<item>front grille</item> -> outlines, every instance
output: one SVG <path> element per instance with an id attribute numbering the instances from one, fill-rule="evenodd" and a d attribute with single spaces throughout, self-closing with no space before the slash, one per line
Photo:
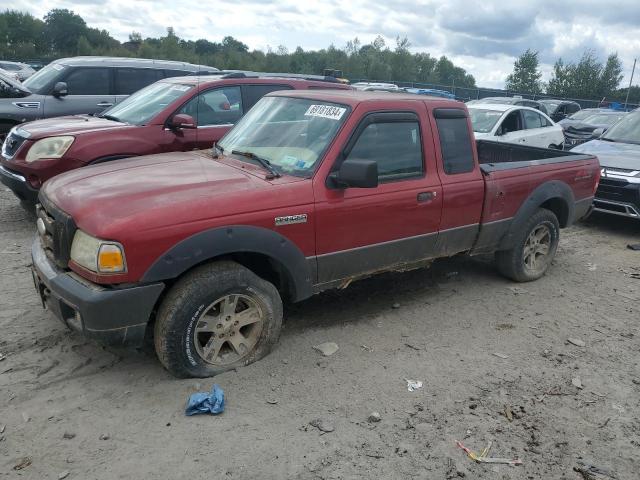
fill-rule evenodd
<path id="1" fill-rule="evenodd" d="M 9 159 L 13 158 L 20 146 L 25 142 L 26 138 L 17 135 L 14 131 L 7 136 L 2 146 L 2 154 L 5 158 Z"/>
<path id="2" fill-rule="evenodd" d="M 40 198 L 40 202 L 36 207 L 36 212 L 38 219 L 42 221 L 44 228 L 44 232 L 38 231 L 46 256 L 61 269 L 67 269 L 70 258 L 71 245 L 76 229 L 75 223 L 72 218 L 49 201 L 41 191 Z"/>

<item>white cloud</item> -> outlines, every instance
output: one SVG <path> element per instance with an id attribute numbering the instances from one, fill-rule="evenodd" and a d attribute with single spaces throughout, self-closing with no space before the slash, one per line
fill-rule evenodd
<path id="1" fill-rule="evenodd" d="M 636 0 L 615 0 L 608 2 L 596 0 L 510 0 L 486 0 L 479 2 L 468 0 L 415 0 L 411 2 L 395 0 L 308 0 L 301 2 L 290 0 L 245 0 L 204 2 L 192 0 L 78 0 L 67 2 L 44 0 L 38 2 L 14 0 L 10 8 L 29 12 L 41 18 L 52 8 L 68 8 L 82 16 L 90 26 L 106 30 L 123 42 L 133 30 L 147 37 L 164 35 L 167 27 L 172 26 L 180 37 L 190 39 L 206 38 L 217 42 L 228 34 L 259 50 L 284 45 L 291 51 L 300 46 L 306 49 L 324 48 L 332 43 L 340 48 L 356 36 L 364 43 L 370 42 L 379 34 L 392 43 L 397 35 L 408 37 L 412 44 L 412 51 L 428 52 L 435 56 L 446 55 L 473 74 L 480 86 L 501 87 L 513 64 L 516 55 L 528 48 L 540 51 L 544 79 L 548 79 L 553 61 L 561 55 L 565 61 L 576 61 L 587 47 L 602 55 L 617 51 L 623 62 L 626 76 L 630 74 L 633 58 L 640 50 L 640 9 Z"/>

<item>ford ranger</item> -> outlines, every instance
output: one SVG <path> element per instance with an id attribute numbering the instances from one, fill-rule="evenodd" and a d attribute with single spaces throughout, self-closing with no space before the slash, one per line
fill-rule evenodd
<path id="1" fill-rule="evenodd" d="M 382 272 L 405 270 L 428 265 L 434 258 L 495 252 L 498 270 L 514 281 L 532 281 L 544 275 L 555 256 L 560 231 L 589 212 L 601 170 L 596 156 L 475 140 L 464 103 L 406 93 L 337 91 L 277 91 L 261 99 L 211 151 L 177 152 L 140 157 L 76 170 L 50 179 L 40 192 L 37 224 L 38 234 L 32 249 L 34 282 L 45 305 L 70 328 L 106 342 L 137 346 L 149 333 L 162 364 L 175 376 L 208 376 L 261 359 L 277 342 L 283 318 L 283 300 L 297 302 L 329 288 L 346 288 L 352 281 Z"/>

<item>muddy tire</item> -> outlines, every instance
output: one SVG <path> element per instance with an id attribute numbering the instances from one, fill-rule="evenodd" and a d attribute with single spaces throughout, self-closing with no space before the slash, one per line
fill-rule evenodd
<path id="1" fill-rule="evenodd" d="M 154 342 L 157 355 L 164 367 L 176 377 L 208 377 L 255 362 L 267 355 L 278 340 L 281 330 L 283 311 L 281 298 L 274 285 L 262 279 L 246 268 L 232 261 L 221 261 L 198 267 L 187 274 L 174 285 L 163 300 L 158 312 L 154 332 Z"/>
<path id="2" fill-rule="evenodd" d="M 559 225 L 558 220 L 554 213 L 546 209 L 541 208 L 528 220 L 517 237 L 513 248 L 509 250 L 496 252 L 496 265 L 501 274 L 515 281 L 526 282 L 537 280 L 545 274 L 555 256 L 559 239 Z"/>

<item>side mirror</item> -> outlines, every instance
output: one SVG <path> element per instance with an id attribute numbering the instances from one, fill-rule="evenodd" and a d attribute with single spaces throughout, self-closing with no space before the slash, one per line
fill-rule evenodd
<path id="1" fill-rule="evenodd" d="M 598 138 L 604 134 L 606 130 L 605 128 L 599 127 L 601 128 L 596 128 L 592 133 L 591 139 L 596 139 Z"/>
<path id="2" fill-rule="evenodd" d="M 335 188 L 347 188 L 351 187 L 360 188 L 374 188 L 378 186 L 378 169 L 377 162 L 369 160 L 349 159 L 342 162 L 339 170 L 331 174 L 329 178 Z"/>
<path id="3" fill-rule="evenodd" d="M 193 129 L 197 128 L 196 122 L 192 116 L 185 114 L 178 114 L 173 116 L 170 122 L 170 126 L 174 129 L 178 130 L 183 129 Z"/>
<path id="4" fill-rule="evenodd" d="M 54 97 L 63 97 L 67 95 L 68 95 L 68 88 L 66 82 L 58 82 L 54 85 L 52 93 Z"/>

